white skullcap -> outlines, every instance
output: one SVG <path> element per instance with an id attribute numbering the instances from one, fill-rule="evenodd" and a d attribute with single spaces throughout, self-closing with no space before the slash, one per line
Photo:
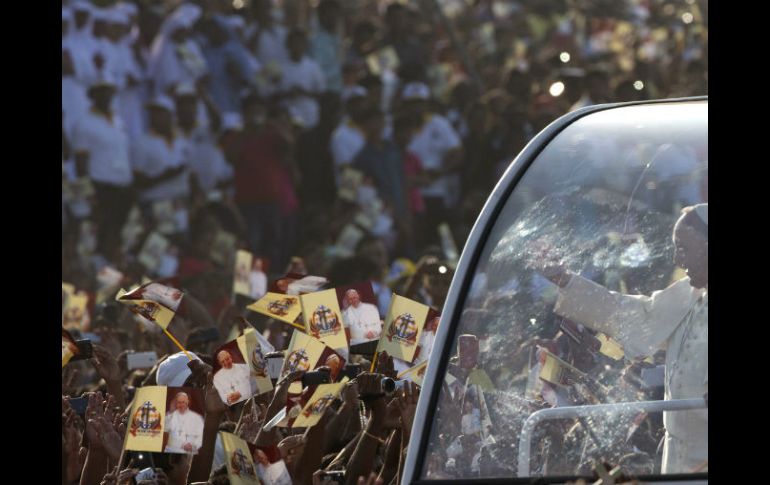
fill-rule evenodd
<path id="1" fill-rule="evenodd" d="M 93 8 L 91 11 L 92 17 L 94 22 L 99 21 L 109 21 L 110 19 L 109 17 L 110 13 L 108 10 L 100 8 Z"/>
<path id="2" fill-rule="evenodd" d="M 156 381 L 158 385 L 176 387 L 182 386 L 192 372 L 186 364 L 190 361 L 184 352 L 179 352 L 170 356 L 158 366 Z M 187 351 L 196 360 L 201 360 L 195 353 Z"/>
<path id="3" fill-rule="evenodd" d="M 405 100 L 413 100 L 415 99 L 426 100 L 430 99 L 431 95 L 430 90 L 426 84 L 419 82 L 411 82 L 406 85 L 403 89 L 401 98 Z"/>
<path id="4" fill-rule="evenodd" d="M 191 28 L 201 15 L 201 8 L 196 5 L 186 3 L 179 6 L 171 15 L 168 19 L 173 29 L 182 28 Z"/>
<path id="5" fill-rule="evenodd" d="M 708 203 L 702 203 L 694 206 L 694 211 L 703 222 L 708 226 Z"/>
<path id="6" fill-rule="evenodd" d="M 223 130 L 242 130 L 243 126 L 242 117 L 240 113 L 236 112 L 225 112 L 222 116 Z"/>
<path id="7" fill-rule="evenodd" d="M 197 96 L 197 91 L 194 85 L 190 83 L 180 83 L 176 85 L 174 91 L 174 95 L 178 97 L 185 96 Z"/>
<path id="8" fill-rule="evenodd" d="M 145 105 L 150 106 L 162 108 L 167 110 L 172 113 L 175 111 L 175 104 L 171 99 L 166 96 L 162 95 L 156 96 Z"/>
<path id="9" fill-rule="evenodd" d="M 358 85 L 352 86 L 345 86 L 342 91 L 341 96 L 343 102 L 347 102 L 349 100 L 353 98 L 360 97 L 366 97 L 368 93 L 367 89 L 363 87 Z"/>
<path id="10" fill-rule="evenodd" d="M 129 24 L 129 17 L 128 13 L 116 7 L 114 7 L 107 12 L 107 19 L 110 23 L 117 24 Z"/>
<path id="11" fill-rule="evenodd" d="M 72 4 L 73 11 L 86 11 L 90 13 L 93 11 L 94 7 L 89 1 L 83 0 L 75 0 Z"/>

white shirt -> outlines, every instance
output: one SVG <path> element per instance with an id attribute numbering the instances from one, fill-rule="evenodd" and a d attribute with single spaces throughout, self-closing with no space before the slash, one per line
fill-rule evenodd
<path id="1" fill-rule="evenodd" d="M 251 394 L 250 370 L 248 365 L 240 363 L 234 363 L 230 369 L 220 368 L 213 377 L 213 382 L 223 402 L 229 404 L 227 398 L 228 394 L 235 392 L 239 392 L 241 396 L 238 401 L 247 399 Z"/>
<path id="2" fill-rule="evenodd" d="M 222 149 L 217 145 L 207 129 L 200 127 L 193 129 L 189 136 L 179 132 L 178 138 L 184 143 L 182 156 L 184 160 L 188 160 L 190 168 L 197 178 L 202 190 L 207 193 L 216 189 L 217 185 L 233 178 L 233 169 L 226 161 Z"/>
<path id="3" fill-rule="evenodd" d="M 285 46 L 285 42 L 287 34 L 287 29 L 280 25 L 274 25 L 268 29 L 258 27 L 259 35 L 256 52 L 257 60 L 264 65 L 272 61 L 282 64 L 289 59 L 287 48 Z"/>
<path id="4" fill-rule="evenodd" d="M 71 139 L 75 123 L 81 117 L 88 112 L 90 103 L 86 93 L 86 89 L 72 76 L 62 77 L 62 108 L 64 120 L 64 127 L 66 136 Z"/>
<path id="5" fill-rule="evenodd" d="M 382 327 L 379 315 L 379 309 L 374 305 L 369 303 L 361 302 L 357 308 L 352 305 L 348 306 L 343 312 L 343 319 L 346 325 L 350 330 L 351 344 L 356 344 L 380 338 Z M 374 332 L 374 337 L 368 338 L 366 334 L 371 331 Z"/>
<path id="6" fill-rule="evenodd" d="M 462 141 L 446 118 L 434 113 L 413 138 L 408 147 L 409 150 L 420 158 L 424 169 L 442 169 L 444 158 L 449 151 L 461 147 Z M 441 196 L 448 197 L 449 184 L 448 177 L 444 176 L 427 186 L 421 189 L 423 195 L 436 197 Z"/>
<path id="7" fill-rule="evenodd" d="M 169 87 L 182 83 L 194 84 L 207 73 L 208 69 L 205 59 L 197 43 L 192 38 L 180 43 L 176 43 L 169 38 L 164 42 L 158 45 L 151 53 L 148 65 L 148 73 L 154 82 L 155 94 L 165 93 Z"/>
<path id="8" fill-rule="evenodd" d="M 323 74 L 318 64 L 305 55 L 298 63 L 288 59 L 283 66 L 283 73 L 280 84 L 280 91 L 284 92 L 296 87 L 312 93 L 321 94 L 325 89 L 325 82 Z M 302 122 L 304 129 L 312 129 L 318 124 L 320 116 L 320 109 L 316 99 L 309 96 L 298 96 L 287 99 L 284 103 L 292 116 L 298 118 Z"/>
<path id="9" fill-rule="evenodd" d="M 365 145 L 366 141 L 362 130 L 357 127 L 348 119 L 341 122 L 332 134 L 330 146 L 334 163 L 336 177 L 339 178 L 339 173 L 341 165 L 351 164 L 356 156 Z M 339 186 L 339 179 L 337 183 Z"/>
<path id="10" fill-rule="evenodd" d="M 689 278 L 683 278 L 663 290 L 653 292 L 651 296 L 622 294 L 613 292 L 580 276 L 572 275 L 569 284 L 560 291 L 554 312 L 602 332 L 617 340 L 630 358 L 652 355 L 662 344 L 666 346 L 665 400 L 700 398 L 708 391 L 708 299 L 706 290 L 691 287 Z M 708 409 L 697 409 L 687 411 L 665 412 L 663 418 L 666 431 L 664 446 L 662 473 L 685 473 L 698 466 L 708 458 Z"/>
<path id="11" fill-rule="evenodd" d="M 202 416 L 195 412 L 188 409 L 184 414 L 177 410 L 167 415 L 165 423 L 165 429 L 169 434 L 167 445 L 163 452 L 189 453 L 182 447 L 188 443 L 193 445 L 193 449 L 192 453 L 196 453 L 202 444 L 204 424 L 204 420 Z"/>
<path id="12" fill-rule="evenodd" d="M 62 48 L 66 48 L 69 52 L 71 56 L 75 70 L 75 74 L 77 81 L 86 86 L 96 79 L 97 75 L 97 70 L 93 60 L 93 56 L 95 49 L 95 40 L 91 35 L 89 26 L 80 31 L 74 30 L 73 26 L 73 33 L 62 41 Z"/>
<path id="13" fill-rule="evenodd" d="M 175 137 L 172 145 L 168 144 L 166 139 L 152 133 L 147 133 L 135 141 L 132 159 L 134 170 L 151 177 L 156 177 L 169 169 L 187 165 L 183 157 L 185 144 L 179 137 Z M 146 189 L 140 189 L 139 197 L 140 201 L 153 201 L 166 200 L 185 197 L 190 194 L 189 179 L 189 170 L 185 170 L 172 178 Z"/>
<path id="14" fill-rule="evenodd" d="M 89 152 L 88 173 L 91 179 L 98 182 L 121 186 L 129 186 L 133 180 L 129 155 L 128 137 L 124 131 L 120 118 L 113 113 L 112 122 L 104 116 L 89 110 L 77 120 L 74 126 L 71 140 L 74 151 L 85 151 Z"/>

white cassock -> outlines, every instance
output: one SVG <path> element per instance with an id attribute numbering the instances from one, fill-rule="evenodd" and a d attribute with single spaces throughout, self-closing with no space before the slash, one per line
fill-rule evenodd
<path id="1" fill-rule="evenodd" d="M 355 344 L 379 338 L 382 328 L 378 308 L 374 305 L 369 303 L 361 302 L 357 308 L 351 305 L 343 311 L 343 319 L 346 325 L 350 330 L 351 344 Z M 370 339 L 365 334 L 370 331 L 374 332 L 375 337 Z"/>
<path id="2" fill-rule="evenodd" d="M 251 395 L 250 372 L 248 364 L 234 363 L 230 369 L 220 368 L 213 377 L 213 382 L 223 402 L 230 404 L 227 400 L 228 393 L 239 392 L 241 396 L 239 400 L 247 399 Z"/>
<path id="3" fill-rule="evenodd" d="M 166 416 L 165 429 L 169 434 L 167 445 L 163 452 L 188 453 L 183 447 L 186 443 L 193 444 L 193 454 L 201 447 L 202 443 L 204 424 L 204 419 L 200 414 L 188 409 L 186 412 L 182 413 L 177 410 Z"/>
<path id="4" fill-rule="evenodd" d="M 633 358 L 651 355 L 664 345 L 666 349 L 665 382 L 665 400 L 700 398 L 708 391 L 708 296 L 706 290 L 691 287 L 689 277 L 679 280 L 663 290 L 653 292 L 650 297 L 642 295 L 626 295 L 610 291 L 603 287 L 584 278 L 573 275 L 568 285 L 559 292 L 555 313 L 607 334 L 618 341 L 623 347 L 628 357 Z M 663 418 L 666 431 L 663 454 L 662 473 L 683 473 L 691 471 L 708 459 L 708 409 L 665 412 Z"/>

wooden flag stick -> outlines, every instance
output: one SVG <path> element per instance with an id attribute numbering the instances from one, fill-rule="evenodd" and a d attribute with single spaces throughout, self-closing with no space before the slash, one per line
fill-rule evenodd
<path id="1" fill-rule="evenodd" d="M 167 331 L 167 329 L 163 328 L 163 332 L 181 349 L 191 362 L 193 360 L 191 356 L 188 352 L 179 342 L 174 336 Z"/>

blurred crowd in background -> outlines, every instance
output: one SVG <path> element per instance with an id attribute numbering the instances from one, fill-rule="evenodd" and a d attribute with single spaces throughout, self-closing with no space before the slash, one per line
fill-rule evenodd
<path id="1" fill-rule="evenodd" d="M 300 0 L 100 1 L 62 1 L 62 279 L 83 302 L 80 313 L 63 315 L 76 337 L 88 337 L 117 357 L 129 350 L 155 350 L 159 356 L 177 352 L 169 340 L 110 303 L 117 291 L 150 280 L 168 279 L 185 291 L 191 314 L 175 318 L 175 335 L 192 350 L 205 354 L 238 334 L 232 318 L 243 315 L 279 349 L 286 348 L 291 327 L 247 311 L 244 306 L 263 295 L 265 287 L 245 302 L 231 294 L 235 251 L 242 248 L 256 255 L 254 271 L 272 279 L 287 273 L 324 276 L 337 285 L 370 280 L 383 316 L 393 291 L 441 310 L 458 254 L 491 190 L 512 160 L 539 131 L 564 113 L 593 104 L 708 94 L 708 7 L 702 0 L 413 0 Z M 77 375 L 63 382 L 63 394 L 74 395 L 100 388 L 108 392 L 103 372 L 81 363 Z M 125 388 L 141 384 L 146 375 L 130 375 L 118 359 Z M 206 328 L 218 328 L 219 340 L 197 339 Z M 78 479 L 80 471 L 63 472 L 63 484 Z"/>

